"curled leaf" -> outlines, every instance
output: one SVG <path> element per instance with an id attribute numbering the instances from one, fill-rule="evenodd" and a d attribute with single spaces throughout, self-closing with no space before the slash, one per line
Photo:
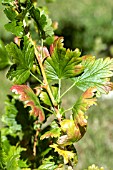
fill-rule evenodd
<path id="1" fill-rule="evenodd" d="M 73 107 L 72 111 L 73 113 L 73 118 L 75 125 L 78 130 L 77 134 L 78 132 L 78 135 L 77 140 L 81 139 L 85 133 L 86 132 L 87 122 L 87 116 L 85 114 L 89 107 L 93 105 L 96 105 L 96 99 L 95 95 L 96 97 L 97 89 L 95 88 L 89 88 L 89 89 L 85 91 L 78 101 L 77 101 Z"/>
<path id="2" fill-rule="evenodd" d="M 31 108 L 30 114 L 31 113 L 36 116 L 39 116 L 39 120 L 40 122 L 44 121 L 45 118 L 44 113 L 42 109 L 38 99 L 37 97 L 31 88 L 26 85 L 15 85 L 11 87 L 11 91 L 14 92 L 16 93 L 14 94 L 19 94 L 20 96 L 19 98 L 20 100 L 25 102 L 25 106 L 27 107 L 28 106 L 32 107 Z"/>

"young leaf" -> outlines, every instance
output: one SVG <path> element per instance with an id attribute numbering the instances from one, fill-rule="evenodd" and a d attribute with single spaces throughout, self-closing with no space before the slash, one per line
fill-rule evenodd
<path id="1" fill-rule="evenodd" d="M 25 106 L 28 107 L 26 106 L 30 106 L 32 110 L 31 109 L 30 113 L 36 116 L 39 116 L 39 121 L 42 122 L 43 122 L 45 118 L 44 113 L 42 109 L 39 101 L 37 97 L 31 88 L 26 85 L 15 85 L 11 87 L 12 92 L 16 92 L 15 93 L 20 95 L 20 100 L 25 102 Z"/>
<path id="2" fill-rule="evenodd" d="M 9 65 L 10 65 L 10 60 L 7 52 L 5 48 L 4 44 L 0 39 L 0 69 L 3 69 Z"/>
<path id="3" fill-rule="evenodd" d="M 57 38 L 54 43 L 50 48 L 50 50 L 51 56 L 47 57 L 46 61 L 45 62 L 46 72 L 48 79 L 54 79 L 58 80 L 59 79 L 63 79 L 77 76 L 78 75 L 83 72 L 84 68 L 81 64 L 82 58 L 79 57 L 81 53 L 80 52 L 78 49 L 75 49 L 75 51 L 71 51 L 68 49 L 67 51 L 63 46 L 63 42 L 62 44 L 63 39 L 62 36 L 61 38 Z"/>
<path id="4" fill-rule="evenodd" d="M 19 22 L 15 20 L 11 22 L 9 22 L 9 23 L 5 25 L 6 30 L 10 32 L 11 32 L 17 36 L 22 37 L 24 33 L 23 23 L 21 21 Z"/>
<path id="5" fill-rule="evenodd" d="M 57 143 L 62 146 L 65 146 L 73 144 L 73 142 L 75 142 L 76 141 L 78 136 L 77 137 L 78 133 L 77 134 L 78 130 L 75 125 L 74 121 L 69 119 L 63 119 L 65 120 L 61 121 L 60 126 L 61 124 L 61 130 L 62 130 L 64 135 L 60 136 L 58 139 Z"/>
<path id="6" fill-rule="evenodd" d="M 55 152 L 58 152 L 59 155 L 63 156 L 64 160 L 64 164 L 70 163 L 68 162 L 72 159 L 75 159 L 76 155 L 76 153 L 71 152 L 73 151 L 68 151 L 64 150 L 57 145 L 58 144 L 54 144 L 49 146 L 55 149 Z"/>
<path id="7" fill-rule="evenodd" d="M 102 58 L 95 60 L 95 57 L 91 56 L 85 56 L 84 58 L 83 56 L 83 61 L 82 65 L 83 65 L 85 69 L 84 68 L 84 73 L 80 76 L 79 77 L 74 79 L 76 82 L 76 86 L 80 89 L 84 91 L 88 89 L 90 87 L 97 87 L 98 91 L 98 92 L 103 93 L 108 93 L 112 88 L 113 90 L 113 83 L 109 82 L 109 78 L 113 76 L 113 71 L 112 73 L 113 67 L 113 59 L 107 58 L 104 60 Z"/>
<path id="8" fill-rule="evenodd" d="M 34 55 L 34 49 L 32 45 L 29 41 L 27 37 L 25 35 L 24 40 L 24 46 L 22 50 L 18 47 L 17 46 L 16 44 L 12 43 L 8 44 L 6 47 L 7 50 L 9 54 L 12 59 L 12 62 L 15 63 L 11 66 L 9 71 L 8 72 L 7 77 L 11 80 L 16 84 L 21 84 L 25 82 L 29 77 L 30 75 L 30 71 L 33 65 Z"/>

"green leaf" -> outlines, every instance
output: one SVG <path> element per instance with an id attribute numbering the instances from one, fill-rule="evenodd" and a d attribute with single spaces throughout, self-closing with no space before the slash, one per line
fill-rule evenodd
<path id="1" fill-rule="evenodd" d="M 7 5 L 11 6 L 10 5 L 12 6 L 12 2 L 13 4 L 14 0 L 2 0 L 2 4 Z"/>
<path id="2" fill-rule="evenodd" d="M 7 74 L 7 78 L 8 78 L 13 81 L 13 82 L 17 84 L 21 84 L 23 83 L 29 78 L 30 74 L 30 70 L 32 69 L 34 57 L 34 49 L 32 45 L 29 41 L 27 37 L 24 37 L 24 45 L 23 49 L 20 49 L 16 44 L 12 43 L 8 44 L 6 47 L 7 51 L 9 54 L 11 58 L 13 63 L 14 63 L 10 68 L 10 69 Z"/>
<path id="3" fill-rule="evenodd" d="M 42 101 L 46 104 L 50 106 L 52 106 L 51 100 L 50 99 L 47 93 L 48 92 L 42 91 L 41 92 L 39 96 L 41 101 Z M 58 93 L 58 87 L 52 86 L 51 87 L 51 88 L 54 98 L 57 99 Z"/>
<path id="4" fill-rule="evenodd" d="M 8 79 L 12 81 L 16 84 L 22 84 L 23 83 L 29 78 L 30 74 L 30 70 L 29 70 L 23 66 L 16 66 L 15 64 L 11 66 L 9 71 L 8 71 L 7 75 L 6 75 Z"/>
<path id="5" fill-rule="evenodd" d="M 22 37 L 24 33 L 23 23 L 21 21 L 19 22 L 15 20 L 11 22 L 9 22 L 9 23 L 5 25 L 5 29 L 10 32 L 11 32 L 17 36 Z"/>
<path id="6" fill-rule="evenodd" d="M 0 169 L 5 170 L 6 164 L 6 159 L 7 157 L 2 145 L 1 136 L 1 130 L 0 133 Z"/>
<path id="7" fill-rule="evenodd" d="M 50 156 L 48 158 L 44 159 L 41 166 L 38 166 L 40 167 L 36 170 L 55 170 L 57 167 L 58 166 L 54 164 L 56 163 L 50 160 L 54 159 Z"/>
<path id="8" fill-rule="evenodd" d="M 17 115 L 18 112 L 15 106 L 15 101 L 10 95 L 7 100 L 5 102 L 5 114 L 3 114 L 2 119 L 2 121 L 6 127 L 4 129 L 4 135 L 11 135 L 15 137 L 17 135 L 17 131 L 19 136 L 19 132 L 21 132 L 21 125 L 17 123 L 16 119 L 15 119 Z"/>
<path id="9" fill-rule="evenodd" d="M 67 49 L 63 48 L 63 42 L 62 44 L 63 38 L 58 38 L 50 48 L 51 56 L 47 57 L 46 61 L 45 62 L 46 72 L 48 79 L 56 79 L 56 80 L 60 79 L 64 79 L 74 77 L 80 74 L 83 70 L 84 69 L 82 65 L 81 64 L 82 58 L 79 57 L 81 53 L 80 52 L 77 48 L 75 51 L 65 50 Z"/>
<path id="10" fill-rule="evenodd" d="M 45 12 L 44 9 L 38 8 L 34 8 L 34 6 L 32 6 L 32 8 L 30 10 L 30 14 L 32 18 L 33 18 L 36 23 L 40 33 L 41 33 L 42 38 L 45 39 L 45 38 L 53 36 L 54 32 L 53 34 L 52 22 L 51 20 Z"/>
<path id="11" fill-rule="evenodd" d="M 4 45 L 4 44 L 0 39 L 0 69 L 3 69 L 9 65 L 10 63 L 9 57 Z"/>
<path id="12" fill-rule="evenodd" d="M 20 157 L 20 153 L 26 149 L 19 147 L 18 148 L 14 146 L 11 146 L 7 156 L 7 160 L 5 161 L 7 161 L 6 168 L 8 170 L 12 170 L 13 169 L 18 170 L 19 169 L 18 162 L 18 161 Z"/>
<path id="13" fill-rule="evenodd" d="M 13 7 L 8 7 L 10 8 L 5 8 L 4 12 L 9 20 L 11 21 L 15 20 L 16 16 L 17 18 L 17 13 L 11 8 Z"/>
<path id="14" fill-rule="evenodd" d="M 15 85 L 11 87 L 12 92 L 16 92 L 15 93 L 20 95 L 20 100 L 26 102 L 25 104 L 26 108 L 28 106 L 30 106 L 32 110 L 29 112 L 35 116 L 39 116 L 39 121 L 42 122 L 44 121 L 45 117 L 43 110 L 41 107 L 40 103 L 37 97 L 31 88 L 26 85 Z"/>
<path id="15" fill-rule="evenodd" d="M 104 60 L 102 58 L 95 60 L 95 57 L 91 56 L 86 56 L 88 57 L 83 58 L 83 62 L 82 65 L 83 65 L 85 69 L 84 68 L 84 73 L 80 76 L 79 77 L 74 79 L 75 83 L 76 81 L 76 86 L 80 89 L 84 91 L 86 90 L 90 87 L 96 87 L 100 93 L 103 93 L 108 92 L 113 88 L 113 84 L 109 82 L 109 78 L 113 76 L 113 71 L 112 73 L 113 67 L 113 59 L 107 58 Z"/>
<path id="16" fill-rule="evenodd" d="M 9 144 L 8 140 L 4 140 L 3 143 L 0 138 L 0 169 L 3 170 L 12 170 L 12 169 L 16 170 L 20 170 L 21 167 L 28 167 L 26 163 L 27 162 L 20 159 L 20 154 L 21 152 L 27 150 L 25 149 L 20 147 L 12 146 Z"/>

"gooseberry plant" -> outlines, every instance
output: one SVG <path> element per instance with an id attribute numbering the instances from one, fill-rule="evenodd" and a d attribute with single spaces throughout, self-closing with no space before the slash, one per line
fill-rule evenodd
<path id="1" fill-rule="evenodd" d="M 5 105 L 5 113 L 2 118 L 4 126 L 1 130 L 0 145 L 0 168 L 4 170 L 34 169 L 39 170 L 51 170 L 76 169 L 76 165 L 78 161 L 76 146 L 76 142 L 79 142 L 84 135 L 87 129 L 87 121 L 88 117 L 86 113 L 91 106 L 96 104 L 97 98 L 113 89 L 113 83 L 109 81 L 113 74 L 113 59 L 107 58 L 103 60 L 102 58 L 98 59 L 90 55 L 81 56 L 80 50 L 76 48 L 74 51 L 64 48 L 63 37 L 59 37 L 53 34 L 57 24 L 52 22 L 48 15 L 47 11 L 44 7 L 40 7 L 36 1 L 26 0 L 2 0 L 2 2 L 5 7 L 4 12 L 9 20 L 9 22 L 5 26 L 6 30 L 11 32 L 14 36 L 14 41 L 5 46 L 1 40 L 0 45 L 0 57 L 1 61 L 0 65 L 0 69 L 9 68 L 6 77 L 13 82 L 11 89 L 12 93 L 7 98 Z M 67 109 L 62 104 L 64 96 L 75 86 L 82 91 L 82 95 L 74 103 L 74 104 Z M 63 89 L 62 82 L 67 80 L 71 81 L 72 85 L 64 91 Z M 94 165 L 87 168 L 89 169 L 101 170 L 104 168 L 99 168 Z"/>

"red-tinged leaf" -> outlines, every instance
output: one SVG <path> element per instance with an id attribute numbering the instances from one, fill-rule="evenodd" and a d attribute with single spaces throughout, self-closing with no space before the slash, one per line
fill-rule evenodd
<path id="1" fill-rule="evenodd" d="M 20 100 L 25 102 L 25 106 L 28 107 L 26 106 L 30 106 L 32 110 L 29 112 L 36 116 L 39 116 L 39 120 L 40 122 L 44 121 L 45 118 L 44 113 L 42 109 L 38 99 L 37 97 L 31 88 L 26 85 L 15 85 L 11 87 L 11 91 L 17 93 L 15 94 L 19 94 L 20 96 L 19 98 Z"/>
<path id="2" fill-rule="evenodd" d="M 95 104 L 96 104 L 96 98 L 95 98 L 97 90 L 96 88 L 90 88 L 85 92 L 84 92 L 82 96 L 80 98 L 75 104 L 73 107 L 72 112 L 73 110 L 73 118 L 72 120 L 68 119 L 62 120 L 60 123 L 62 132 L 63 135 L 59 137 L 57 143 L 61 146 L 65 146 L 70 145 L 79 140 L 83 137 L 86 131 L 87 125 L 87 116 L 85 114 L 89 107 Z"/>
<path id="3" fill-rule="evenodd" d="M 43 48 L 40 46 L 37 47 L 39 54 L 39 58 L 41 58 L 41 53 L 42 55 L 43 59 L 42 57 L 43 61 L 46 57 L 50 56 L 49 52 L 47 48 L 47 47 L 44 46 Z"/>
<path id="4" fill-rule="evenodd" d="M 65 79 L 74 77 L 79 75 L 84 71 L 84 67 L 85 66 L 81 65 L 82 59 L 80 56 L 81 53 L 78 48 L 73 51 L 69 49 L 64 48 L 62 43 L 63 39 L 62 37 L 59 38 L 57 38 L 53 44 L 52 44 L 50 48 L 50 52 L 51 56 L 48 56 L 44 63 L 45 67 L 46 75 L 47 73 L 47 78 L 51 80 Z"/>
<path id="5" fill-rule="evenodd" d="M 78 130 L 77 134 L 78 132 L 77 136 L 78 135 L 77 139 L 78 141 L 81 137 L 82 138 L 86 131 L 87 123 L 87 116 L 85 114 L 87 110 L 88 110 L 90 106 L 95 105 L 96 105 L 96 96 L 95 98 L 97 91 L 97 89 L 95 88 L 89 88 L 89 89 L 85 91 L 78 101 L 77 101 L 73 107 L 72 112 L 73 110 L 73 119 L 77 130 Z"/>

